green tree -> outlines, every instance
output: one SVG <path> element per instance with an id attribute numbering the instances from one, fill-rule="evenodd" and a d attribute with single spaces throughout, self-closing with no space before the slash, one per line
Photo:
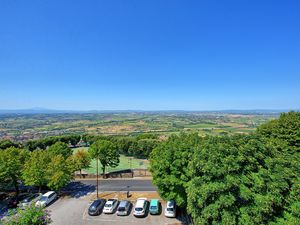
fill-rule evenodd
<path id="1" fill-rule="evenodd" d="M 4 140 L 0 141 L 0 150 L 2 150 L 6 149 L 10 147 L 17 147 L 19 146 L 15 143 L 9 140 Z"/>
<path id="2" fill-rule="evenodd" d="M 133 151 L 133 156 L 137 157 L 138 158 L 148 158 L 153 149 L 159 144 L 159 141 L 154 139 L 141 139 L 137 141 L 137 143 L 136 147 Z"/>
<path id="3" fill-rule="evenodd" d="M 105 175 L 105 170 L 107 166 L 114 167 L 118 166 L 119 162 L 119 154 L 116 145 L 110 141 L 104 140 L 99 140 L 97 141 L 91 145 L 88 151 L 91 157 L 95 159 L 100 161 L 102 168 L 102 172 L 104 178 Z"/>
<path id="4" fill-rule="evenodd" d="M 69 183 L 72 177 L 72 171 L 70 165 L 69 166 L 70 161 L 65 159 L 62 155 L 58 154 L 60 155 L 53 156 L 50 161 L 47 167 L 46 173 L 47 179 L 47 186 L 52 189 L 56 191 L 58 191 L 63 187 Z"/>
<path id="5" fill-rule="evenodd" d="M 85 169 L 90 167 L 91 160 L 90 156 L 87 151 L 80 149 L 74 154 L 70 160 L 74 161 L 73 162 L 72 164 L 74 165 L 74 171 L 80 171 L 80 177 L 82 173 L 82 169 Z"/>
<path id="6" fill-rule="evenodd" d="M 187 206 L 187 196 L 186 192 L 187 182 L 190 181 L 190 171 L 188 171 L 188 164 L 197 146 L 197 143 L 202 139 L 196 134 L 187 134 L 183 133 L 178 136 L 174 135 L 169 138 L 166 142 L 163 142 L 154 149 L 151 154 L 150 159 L 151 170 L 153 177 L 153 183 L 157 186 L 159 194 L 165 199 L 172 199 L 176 200 L 177 204 L 183 207 Z"/>
<path id="7" fill-rule="evenodd" d="M 286 113 L 282 113 L 279 118 L 266 123 L 257 128 L 257 132 L 264 137 L 268 138 L 270 140 L 280 140 L 285 142 L 290 148 L 295 150 L 300 151 L 300 112 L 292 112 L 294 111 Z"/>
<path id="8" fill-rule="evenodd" d="M 24 162 L 28 156 L 28 152 L 26 150 L 20 149 L 14 147 L 10 147 L 2 151 L 0 151 L 0 181 L 3 183 L 8 184 L 12 184 L 15 188 L 15 189 L 18 195 L 19 191 L 19 182 L 21 178 L 21 173 L 24 166 Z"/>
<path id="9" fill-rule="evenodd" d="M 52 221 L 50 217 L 49 211 L 44 208 L 40 207 L 36 207 L 34 206 L 36 205 L 32 204 L 30 206 L 25 208 L 26 209 L 20 208 L 18 208 L 16 212 L 17 213 L 13 212 L 8 216 L 4 218 L 0 221 L 0 224 L 7 225 L 47 225 L 51 223 Z"/>
<path id="10" fill-rule="evenodd" d="M 300 112 L 289 112 L 287 113 L 282 113 L 278 119 L 268 122 L 257 129 L 258 134 L 262 136 L 267 144 L 276 148 L 278 153 L 277 157 L 273 159 L 274 163 L 272 171 L 272 179 L 276 178 L 277 186 L 280 184 L 285 184 L 285 189 L 280 192 L 277 197 L 281 199 L 281 203 L 275 212 L 279 215 L 274 220 L 276 224 L 300 224 L 300 176 L 300 166 L 299 168 L 300 160 Z"/>
<path id="11" fill-rule="evenodd" d="M 47 169 L 50 159 L 49 153 L 47 151 L 43 150 L 36 150 L 30 153 L 30 157 L 25 162 L 24 169 L 22 173 L 22 177 L 26 185 L 30 185 L 37 186 L 39 187 L 39 191 L 40 193 L 42 187 L 47 185 Z"/>
<path id="12" fill-rule="evenodd" d="M 119 153 L 127 155 L 129 155 L 129 149 L 132 144 L 134 140 L 134 138 L 130 137 L 119 137 L 114 140 L 114 142 L 116 145 L 118 149 Z"/>
<path id="13" fill-rule="evenodd" d="M 72 149 L 68 147 L 69 146 L 65 143 L 59 141 L 49 147 L 48 149 L 48 153 L 49 152 L 51 156 L 61 155 L 66 159 L 73 154 Z"/>

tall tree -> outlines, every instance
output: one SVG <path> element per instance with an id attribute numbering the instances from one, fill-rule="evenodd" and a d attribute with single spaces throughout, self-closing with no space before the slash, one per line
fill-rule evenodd
<path id="1" fill-rule="evenodd" d="M 28 153 L 26 150 L 20 149 L 14 147 L 10 147 L 2 151 L 0 151 L 0 181 L 7 184 L 12 184 L 15 188 L 15 189 L 18 195 L 19 191 L 19 182 L 21 178 L 21 173 L 24 165 L 24 161 L 25 161 L 28 155 Z"/>
<path id="2" fill-rule="evenodd" d="M 39 191 L 40 193 L 42 187 L 47 185 L 47 169 L 50 159 L 49 154 L 47 151 L 43 150 L 36 150 L 30 153 L 30 157 L 26 160 L 22 174 L 22 177 L 26 185 L 32 185 L 37 186 L 39 187 Z"/>
<path id="3" fill-rule="evenodd" d="M 69 161 L 65 159 L 62 155 L 59 154 L 51 158 L 51 159 L 47 167 L 46 173 L 47 177 L 47 186 L 52 189 L 56 191 L 58 191 L 63 187 L 69 183 L 72 177 L 72 169 L 71 171 L 69 164 L 68 166 Z"/>
<path id="4" fill-rule="evenodd" d="M 71 148 L 69 148 L 67 144 L 63 142 L 57 141 L 59 142 L 57 142 L 49 147 L 48 149 L 48 153 L 49 152 L 51 156 L 62 155 L 66 160 L 69 156 L 73 155 L 71 154 L 73 153 Z"/>
<path id="5" fill-rule="evenodd" d="M 80 177 L 82 174 L 82 169 L 85 169 L 90 167 L 91 160 L 90 156 L 87 151 L 80 149 L 74 154 L 70 160 L 72 160 L 73 161 L 74 171 L 80 171 Z"/>
<path id="6" fill-rule="evenodd" d="M 183 133 L 178 136 L 174 135 L 169 138 L 166 142 L 163 142 L 152 151 L 150 158 L 151 167 L 151 171 L 153 176 L 153 183 L 157 186 L 159 194 L 165 199 L 172 199 L 176 200 L 177 204 L 183 207 L 187 206 L 187 198 L 186 189 L 187 183 L 190 179 L 190 173 L 188 169 L 188 164 L 198 143 L 202 139 L 196 134 L 187 134 Z"/>
<path id="7" fill-rule="evenodd" d="M 96 160 L 97 172 L 97 187 L 96 185 L 97 191 L 97 199 L 98 197 L 98 186 L 99 188 L 98 181 L 98 165 L 99 159 L 102 166 L 103 176 L 104 178 L 105 174 L 105 169 L 107 166 L 116 167 L 119 163 L 119 154 L 117 148 L 111 141 L 105 140 L 98 140 L 92 144 L 88 150 L 89 153 L 91 157 L 92 158 Z"/>
<path id="8" fill-rule="evenodd" d="M 105 174 L 106 167 L 114 167 L 118 166 L 119 162 L 119 158 L 120 156 L 117 149 L 116 145 L 110 141 L 106 140 L 99 140 L 94 143 L 91 146 L 88 151 L 91 157 L 95 159 L 100 161 L 102 168 L 102 173 L 104 178 Z"/>

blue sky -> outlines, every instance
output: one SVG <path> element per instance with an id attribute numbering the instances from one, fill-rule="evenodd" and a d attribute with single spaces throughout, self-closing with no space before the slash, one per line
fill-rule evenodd
<path id="1" fill-rule="evenodd" d="M 86 110 L 95 109 L 132 109 L 155 110 L 181 109 L 186 110 L 247 109 L 300 109 L 300 2 L 296 0 L 279 1 L 271 0 L 228 1 L 200 0 L 195 1 L 171 0 L 155 0 L 71 1 L 51 0 L 21 1 L 1 0 L 0 5 L 0 109 L 15 109 L 37 107 Z"/>

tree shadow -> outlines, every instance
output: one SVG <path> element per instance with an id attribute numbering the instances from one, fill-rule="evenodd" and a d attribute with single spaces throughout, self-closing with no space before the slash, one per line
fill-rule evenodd
<path id="1" fill-rule="evenodd" d="M 177 213 L 176 217 L 182 224 L 183 225 L 189 225 L 193 224 L 192 221 L 191 217 L 187 214 L 186 210 L 185 210 L 181 208 L 177 207 Z"/>
<path id="2" fill-rule="evenodd" d="M 74 181 L 72 182 L 71 182 L 61 190 L 61 194 L 62 196 L 66 196 L 74 198 L 79 198 L 88 195 L 96 190 L 96 186 L 91 184 L 86 184 L 82 183 L 79 181 Z"/>

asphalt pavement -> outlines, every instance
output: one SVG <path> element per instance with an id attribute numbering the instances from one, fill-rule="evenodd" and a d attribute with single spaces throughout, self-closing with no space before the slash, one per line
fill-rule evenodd
<path id="1" fill-rule="evenodd" d="M 99 191 L 157 191 L 157 188 L 153 185 L 151 180 L 145 180 L 125 179 L 120 179 L 114 180 L 116 179 L 109 179 L 105 180 L 101 179 L 103 180 L 99 180 Z M 96 181 L 95 179 L 91 180 L 85 179 L 84 180 L 80 180 L 80 182 L 86 185 L 92 185 L 96 186 Z"/>

